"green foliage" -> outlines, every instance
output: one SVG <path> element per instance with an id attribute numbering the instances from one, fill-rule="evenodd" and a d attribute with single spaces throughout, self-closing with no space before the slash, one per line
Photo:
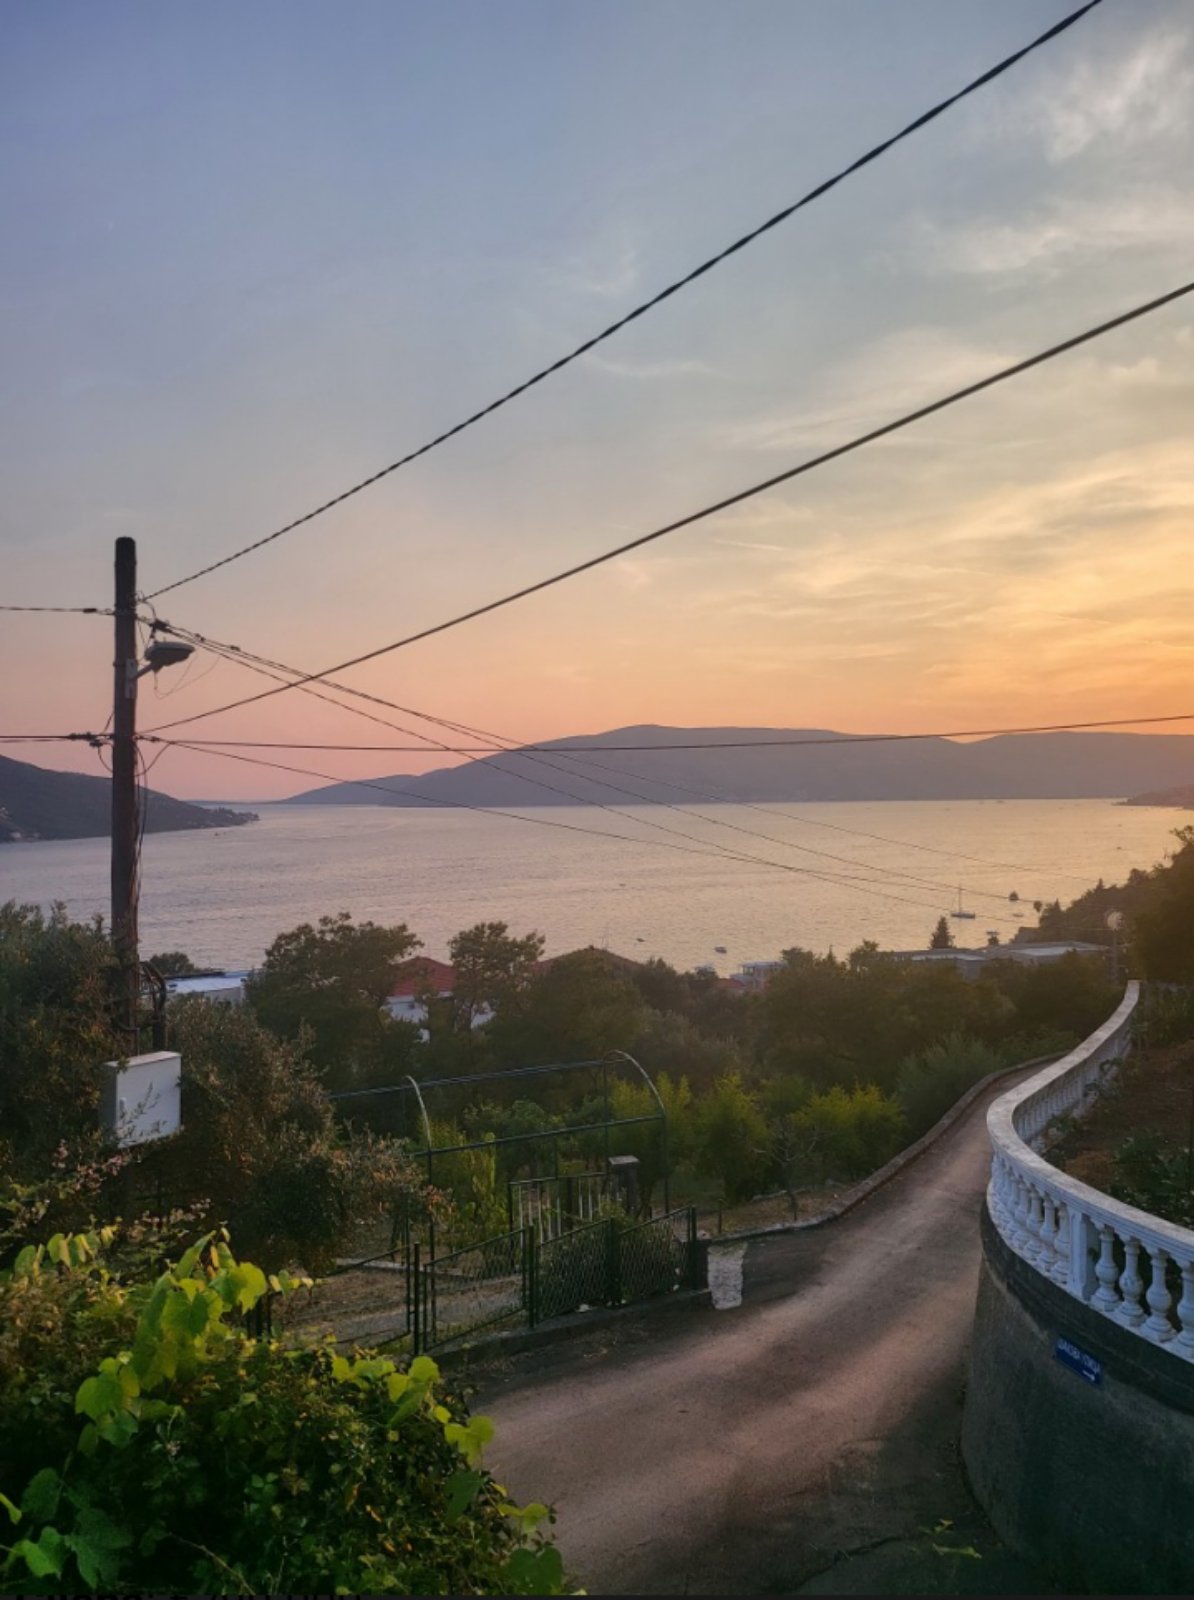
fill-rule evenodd
<path id="1" fill-rule="evenodd" d="M 644 1014 L 638 1031 L 624 1047 L 638 1060 L 651 1063 L 652 1077 L 665 1073 L 674 1078 L 684 1077 L 701 1092 L 725 1075 L 742 1069 L 743 1063 L 739 1047 L 731 1038 L 703 1033 L 694 1020 L 682 1013 L 649 1011 Z"/>
<path id="2" fill-rule="evenodd" d="M 698 1169 L 719 1180 L 724 1198 L 732 1200 L 747 1196 L 758 1189 L 760 1175 L 765 1169 L 769 1139 L 767 1126 L 757 1101 L 736 1072 L 720 1079 L 698 1104 L 696 1161 Z"/>
<path id="3" fill-rule="evenodd" d="M 616 1129 L 612 1136 L 615 1154 L 632 1155 L 639 1159 L 640 1202 L 644 1210 L 650 1210 L 663 1177 L 672 1175 L 678 1166 L 694 1159 L 699 1139 L 694 1095 L 687 1077 L 673 1078 L 665 1072 L 656 1079 L 656 1088 L 667 1116 L 666 1139 L 661 1123 L 653 1121 Z M 653 1118 L 658 1115 L 659 1105 L 645 1083 L 619 1078 L 611 1084 L 610 1107 L 614 1119 Z"/>
<path id="4" fill-rule="evenodd" d="M 1139 1041 L 1150 1048 L 1194 1041 L 1194 988 L 1185 986 L 1170 988 L 1157 984 L 1150 984 L 1145 988 L 1137 1026 Z"/>
<path id="5" fill-rule="evenodd" d="M 935 926 L 929 942 L 929 949 L 952 949 L 956 943 L 947 916 L 942 915 Z"/>
<path id="6" fill-rule="evenodd" d="M 536 965 L 542 956 L 545 940 L 536 932 L 520 937 L 510 935 L 506 922 L 482 922 L 457 934 L 450 943 L 449 958 L 457 973 L 452 1001 L 455 1028 L 471 1030 L 478 1013 L 501 1011 L 508 1016 L 523 1005 L 533 980 Z"/>
<path id="7" fill-rule="evenodd" d="M 256 1593 L 555 1594 L 563 1590 L 561 1559 L 541 1532 L 547 1508 L 514 1506 L 483 1468 L 483 1452 L 494 1430 L 443 1388 L 435 1363 L 420 1356 L 404 1371 L 382 1356 L 337 1354 L 330 1346 L 288 1349 L 246 1338 L 242 1318 L 268 1289 L 285 1294 L 297 1285 L 236 1259 L 221 1236 L 205 1237 L 156 1279 L 121 1280 L 104 1261 L 110 1237 L 58 1238 L 24 1256 L 0 1287 L 0 1451 L 5 1485 L 0 1507 L 12 1529 L 12 1544 L 0 1546 L 6 1580 L 23 1592 L 252 1594 Z"/>
<path id="8" fill-rule="evenodd" d="M 347 913 L 321 918 L 316 928 L 307 923 L 277 937 L 267 951 L 262 968 L 247 985 L 248 1000 L 262 1023 L 282 1039 L 304 1042 L 328 1089 L 337 1091 L 393 1081 L 409 1071 L 419 1030 L 383 1015 L 382 1007 L 391 993 L 398 963 L 421 943 L 404 924 L 384 928 L 371 922 L 356 924 Z"/>
<path id="9" fill-rule="evenodd" d="M 505 1231 L 509 1227 L 508 1208 L 504 1184 L 499 1183 L 498 1154 L 496 1146 L 458 1152 L 435 1157 L 431 1173 L 435 1188 L 447 1197 L 442 1213 L 442 1228 L 457 1249 L 469 1242 L 483 1240 Z M 448 1147 L 472 1141 L 473 1136 L 452 1123 L 432 1122 L 433 1146 Z"/>
<path id="10" fill-rule="evenodd" d="M 1194 828 L 1186 827 L 1174 831 L 1180 846 L 1168 866 L 1154 872 L 1147 904 L 1136 914 L 1134 927 L 1137 962 L 1143 977 L 1163 982 L 1188 984 L 1194 982 Z"/>
<path id="11" fill-rule="evenodd" d="M 0 1166 L 28 1176 L 41 1172 L 64 1141 L 69 1144 L 95 1133 L 104 1062 L 118 1057 L 125 1047 L 112 1025 L 110 1000 L 115 969 L 111 947 L 99 923 L 72 923 L 59 905 L 47 916 L 34 906 L 0 905 Z"/>
<path id="12" fill-rule="evenodd" d="M 1175 1148 L 1154 1131 L 1133 1134 L 1119 1146 L 1114 1155 L 1114 1176 L 1110 1187 L 1113 1197 L 1186 1228 L 1194 1226 L 1194 1159 L 1189 1151 Z"/>
<path id="13" fill-rule="evenodd" d="M 915 1138 L 930 1128 L 969 1087 L 1008 1064 L 1005 1053 L 963 1034 L 954 1034 L 916 1055 L 909 1056 L 901 1065 L 898 1082 L 898 1098 L 907 1119 L 909 1131 Z"/>
<path id="14" fill-rule="evenodd" d="M 1045 966 L 1034 966 L 1009 960 L 994 963 L 984 982 L 994 985 L 1014 1009 L 1014 1035 L 1029 1037 L 1064 1035 L 1071 1044 L 1085 1037 L 1111 1015 L 1123 994 L 1112 982 L 1103 959 L 1070 953 Z"/>
<path id="15" fill-rule="evenodd" d="M 899 1060 L 955 1032 L 992 1040 L 1017 1032 L 1015 1007 L 994 982 L 971 982 L 946 963 L 901 963 L 865 945 L 844 962 L 798 950 L 785 952 L 785 966 L 772 978 L 763 997 L 765 1065 L 769 1073 L 795 1072 L 819 1088 L 870 1081 L 886 1091 L 894 1090 Z"/>
<path id="16" fill-rule="evenodd" d="M 504 1008 L 488 1027 L 498 1064 L 511 1066 L 532 1062 L 571 1061 L 597 1058 L 614 1049 L 625 1049 L 641 1028 L 646 1012 L 639 991 L 614 958 L 599 950 L 584 950 L 559 958 L 538 976 L 515 1014 Z"/>
<path id="17" fill-rule="evenodd" d="M 152 967 L 163 977 L 187 976 L 197 971 L 196 965 L 186 953 L 181 951 L 168 951 L 148 957 L 148 964 Z"/>
<path id="18" fill-rule="evenodd" d="M 804 1139 L 810 1169 L 817 1179 L 863 1177 L 875 1170 L 899 1150 L 904 1142 L 905 1120 L 901 1106 L 895 1098 L 884 1094 L 877 1086 L 870 1084 L 848 1089 L 836 1084 L 824 1092 L 812 1093 L 801 1108 L 790 1113 L 792 1130 Z"/>
<path id="19" fill-rule="evenodd" d="M 182 1129 L 171 1141 L 145 1148 L 136 1173 L 141 1188 L 158 1179 L 170 1194 L 204 1202 L 211 1220 L 232 1221 L 246 1248 L 272 1266 L 297 1259 L 313 1270 L 327 1264 L 349 1219 L 392 1215 L 402 1200 L 420 1194 L 423 1178 L 395 1143 L 339 1129 L 315 1069 L 294 1046 L 276 1039 L 242 1008 L 189 1001 L 172 1012 L 172 1040 L 184 1060 Z"/>

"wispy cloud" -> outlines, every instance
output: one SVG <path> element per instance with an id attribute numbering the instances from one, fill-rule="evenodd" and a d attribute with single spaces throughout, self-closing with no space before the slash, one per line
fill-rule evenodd
<path id="1" fill-rule="evenodd" d="M 852 354 L 821 383 L 819 396 L 797 410 L 762 415 L 743 422 L 729 422 L 719 429 L 714 442 L 721 449 L 770 452 L 825 449 L 937 394 L 970 383 L 1011 357 L 943 328 L 923 325 L 904 328 Z"/>
<path id="2" fill-rule="evenodd" d="M 1003 219 L 987 216 L 946 224 L 921 220 L 912 229 L 912 254 L 927 271 L 996 277 L 1020 274 L 1048 278 L 1070 270 L 1079 260 L 1104 259 L 1111 253 L 1138 251 L 1151 253 L 1176 249 L 1187 251 L 1194 242 L 1194 208 L 1187 197 L 1171 187 L 1157 186 L 1093 200 L 1060 195 L 1026 216 Z"/>
<path id="3" fill-rule="evenodd" d="M 638 362 L 614 360 L 601 355 L 592 354 L 584 358 L 587 365 L 611 376 L 643 381 L 666 380 L 687 377 L 707 377 L 716 376 L 716 369 L 703 361 L 691 359 L 668 359 Z"/>
<path id="4" fill-rule="evenodd" d="M 787 546 L 777 544 L 726 538 L 713 538 L 712 543 L 729 548 L 753 552 L 779 553 L 786 555 L 791 553 Z"/>
<path id="5" fill-rule="evenodd" d="M 561 288 L 586 295 L 605 298 L 627 294 L 635 287 L 639 276 L 639 252 L 634 245 L 626 243 L 605 252 L 603 260 L 599 251 L 589 258 L 570 257 L 549 268 L 547 275 L 552 283 Z"/>
<path id="6" fill-rule="evenodd" d="M 1120 58 L 1087 56 L 1063 79 L 1047 82 L 1036 112 L 1050 160 L 1059 163 L 1071 160 L 1099 140 L 1112 139 L 1120 146 L 1181 132 L 1190 125 L 1194 78 L 1190 63 L 1190 34 L 1182 28 L 1171 26 L 1148 35 Z"/>

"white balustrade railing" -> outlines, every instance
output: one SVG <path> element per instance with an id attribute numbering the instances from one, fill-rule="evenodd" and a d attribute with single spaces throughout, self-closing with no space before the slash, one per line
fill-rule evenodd
<path id="1" fill-rule="evenodd" d="M 1006 1245 L 1043 1275 L 1115 1322 L 1183 1359 L 1194 1362 L 1194 1232 L 1115 1200 L 1053 1166 L 1042 1154 L 1049 1126 L 1059 1117 L 1079 1118 L 1129 1049 L 1140 986 L 1131 982 L 1118 1009 L 1107 1022 L 1066 1057 L 1000 1097 L 989 1109 L 988 1125 L 993 1151 L 987 1209 Z"/>

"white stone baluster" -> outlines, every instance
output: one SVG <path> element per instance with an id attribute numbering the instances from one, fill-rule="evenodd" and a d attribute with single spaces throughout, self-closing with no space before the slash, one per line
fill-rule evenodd
<path id="1" fill-rule="evenodd" d="M 1001 1234 L 1006 1234 L 1005 1210 L 1006 1176 L 1000 1155 L 996 1152 L 992 1155 L 989 1197 L 989 1206 L 992 1220 Z"/>
<path id="2" fill-rule="evenodd" d="M 1140 1302 L 1144 1285 L 1138 1270 L 1139 1266 L 1140 1242 L 1132 1236 L 1124 1240 L 1125 1258 L 1125 1267 L 1120 1277 L 1119 1285 L 1123 1298 L 1119 1313 L 1120 1319 L 1128 1326 L 1136 1328 L 1145 1320 L 1145 1312 Z"/>
<path id="3" fill-rule="evenodd" d="M 1046 1192 L 1042 1197 L 1042 1211 L 1039 1229 L 1039 1242 L 1038 1263 L 1045 1275 L 1052 1276 L 1055 1259 L 1055 1242 L 1057 1229 L 1056 1210 L 1052 1196 Z"/>
<path id="4" fill-rule="evenodd" d="M 1121 1303 L 1117 1288 L 1119 1274 L 1114 1258 L 1114 1233 L 1110 1226 L 1104 1225 L 1099 1229 L 1100 1243 L 1100 1254 L 1094 1272 L 1100 1286 L 1092 1297 L 1092 1303 L 1107 1315 L 1115 1315 Z"/>
<path id="5" fill-rule="evenodd" d="M 1174 1338 L 1175 1330 L 1169 1319 L 1168 1312 L 1172 1299 L 1165 1280 L 1169 1256 L 1162 1248 L 1149 1250 L 1151 1266 L 1151 1280 L 1146 1297 L 1150 1312 L 1142 1331 L 1155 1343 L 1165 1343 Z"/>
<path id="6" fill-rule="evenodd" d="M 1085 1302 L 1091 1300 L 1097 1285 L 1094 1269 L 1094 1252 L 1096 1233 L 1094 1222 L 1083 1212 L 1070 1205 L 1068 1209 L 1069 1223 L 1069 1244 L 1068 1275 L 1064 1282 L 1069 1291 Z"/>
<path id="7" fill-rule="evenodd" d="M 1017 1254 L 1025 1255 L 1028 1237 L 1026 1222 L 1028 1211 L 1028 1188 L 1022 1177 L 1017 1173 L 1013 1173 L 1012 1232 L 1010 1242 Z"/>
<path id="8" fill-rule="evenodd" d="M 1035 1265 L 1040 1256 L 1040 1218 L 1042 1218 L 1042 1206 L 1040 1206 L 1040 1191 L 1035 1184 L 1028 1184 L 1028 1213 L 1024 1218 L 1024 1255 Z"/>
<path id="9" fill-rule="evenodd" d="M 1064 1287 L 1068 1285 L 1070 1272 L 1070 1226 L 1069 1205 L 1060 1201 L 1057 1206 L 1057 1220 L 1054 1241 L 1054 1259 L 1051 1274 L 1055 1282 Z"/>
<path id="10" fill-rule="evenodd" d="M 1181 1326 L 1181 1332 L 1177 1335 L 1176 1347 L 1190 1359 L 1194 1361 L 1194 1263 L 1188 1263 L 1182 1267 L 1182 1294 L 1177 1307 L 1177 1313 Z"/>

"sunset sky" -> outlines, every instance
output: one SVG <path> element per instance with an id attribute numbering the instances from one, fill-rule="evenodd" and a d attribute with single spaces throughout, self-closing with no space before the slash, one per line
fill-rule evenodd
<path id="1" fill-rule="evenodd" d="M 43 0 L 0 18 L 0 196 L 7 246 L 0 260 L 0 600 L 12 604 L 110 605 L 113 539 L 137 538 L 143 589 L 153 590 L 298 516 L 527 377 L 1070 11 L 1075 0 L 609 0 L 581 6 L 550 0 L 138 3 Z M 1183 0 L 1107 0 L 1090 17 L 979 95 L 526 398 L 323 518 L 158 602 L 164 618 L 309 671 L 326 667 L 620 542 L 1181 283 L 1193 261 L 1194 10 Z M 1184 302 L 915 429 L 567 585 L 349 674 L 347 681 L 412 706 L 528 740 L 648 722 L 892 731 L 1194 711 L 1191 534 L 1194 523 L 1194 302 Z M 105 618 L 0 616 L 0 732 L 100 728 L 111 704 L 111 625 Z M 386 731 L 295 692 L 195 726 L 205 738 L 386 742 Z M 156 767 L 154 784 L 181 796 L 271 798 L 312 782 L 176 750 Z M 204 658 L 142 689 L 143 728 L 264 688 L 244 669 Z M 341 777 L 423 770 L 442 758 L 300 753 L 294 761 Z M 99 772 L 87 748 L 28 746 L 8 755 Z"/>

